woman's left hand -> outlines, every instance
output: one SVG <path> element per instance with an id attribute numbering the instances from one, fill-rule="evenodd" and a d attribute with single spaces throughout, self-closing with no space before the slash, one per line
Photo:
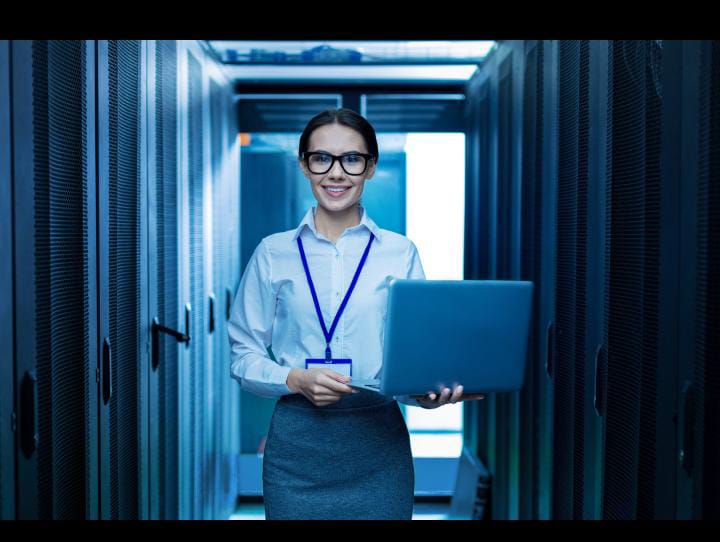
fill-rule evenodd
<path id="1" fill-rule="evenodd" d="M 463 386 L 458 384 L 452 391 L 448 388 L 443 388 L 440 393 L 429 391 L 425 396 L 409 396 L 416 399 L 423 408 L 429 409 L 433 409 L 449 403 L 454 404 L 460 401 L 485 399 L 483 394 L 475 394 L 463 395 Z"/>

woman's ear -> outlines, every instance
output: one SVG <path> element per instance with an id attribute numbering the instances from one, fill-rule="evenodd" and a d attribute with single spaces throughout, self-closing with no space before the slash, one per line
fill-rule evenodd
<path id="1" fill-rule="evenodd" d="M 305 176 L 309 178 L 308 176 L 309 172 L 306 169 L 304 161 L 302 159 L 298 159 L 298 162 L 301 170 Z"/>

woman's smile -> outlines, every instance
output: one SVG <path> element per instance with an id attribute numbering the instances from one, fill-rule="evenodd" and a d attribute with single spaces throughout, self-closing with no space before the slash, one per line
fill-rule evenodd
<path id="1" fill-rule="evenodd" d="M 327 186 L 323 186 L 324 191 L 332 198 L 337 199 L 341 198 L 353 188 L 352 186 L 348 187 L 347 186 L 343 187 L 338 186 L 338 187 Z"/>

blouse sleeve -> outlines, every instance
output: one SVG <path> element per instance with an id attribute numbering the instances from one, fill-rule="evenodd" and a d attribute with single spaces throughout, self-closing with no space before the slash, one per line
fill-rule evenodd
<path id="1" fill-rule="evenodd" d="M 243 389 L 262 397 L 275 397 L 292 393 L 286 383 L 291 368 L 279 364 L 267 356 L 272 337 L 272 329 L 276 306 L 276 297 L 272 289 L 272 269 L 269 251 L 264 239 L 258 246 L 251 257 L 241 279 L 238 291 L 232 306 L 231 317 L 228 323 L 228 332 L 231 349 L 231 377 L 239 381 Z"/>
<path id="2" fill-rule="evenodd" d="M 406 278 L 411 279 L 420 279 L 425 280 L 425 275 L 417 249 L 414 243 L 410 240 L 408 251 L 409 251 L 407 269 L 408 269 Z"/>
<path id="3" fill-rule="evenodd" d="M 406 264 L 407 274 L 405 278 L 410 279 L 420 279 L 425 280 L 425 275 L 417 249 L 415 245 L 412 241 L 409 241 L 408 248 L 406 255 Z M 395 396 L 395 399 L 399 402 L 411 406 L 422 407 L 415 399 L 411 399 L 408 395 Z"/>

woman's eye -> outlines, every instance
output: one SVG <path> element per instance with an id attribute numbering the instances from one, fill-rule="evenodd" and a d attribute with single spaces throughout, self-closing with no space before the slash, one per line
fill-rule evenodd
<path id="1" fill-rule="evenodd" d="M 347 163 L 352 164 L 357 162 L 359 158 L 357 155 L 348 155 L 344 157 L 344 161 Z"/>

